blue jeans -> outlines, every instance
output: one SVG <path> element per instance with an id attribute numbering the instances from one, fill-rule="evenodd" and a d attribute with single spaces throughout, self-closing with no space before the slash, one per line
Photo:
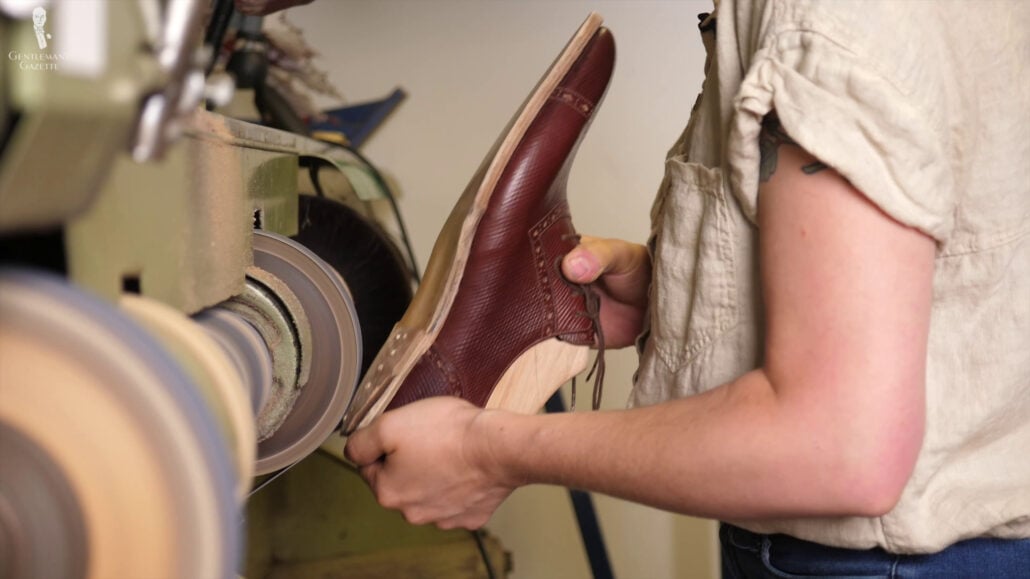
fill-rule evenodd
<path id="1" fill-rule="evenodd" d="M 723 523 L 720 528 L 720 539 L 722 550 L 723 579 L 784 578 L 802 577 L 920 579 L 1030 579 L 1030 539 L 1012 540 L 981 538 L 959 542 L 938 553 L 927 555 L 895 555 L 878 548 L 863 551 L 829 547 L 783 535 L 760 535 Z"/>

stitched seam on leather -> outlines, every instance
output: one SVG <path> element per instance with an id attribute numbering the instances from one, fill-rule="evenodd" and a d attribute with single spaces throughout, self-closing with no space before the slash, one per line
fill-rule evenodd
<path id="1" fill-rule="evenodd" d="M 546 309 L 546 326 L 543 332 L 548 336 L 553 335 L 555 331 L 556 313 L 555 297 L 552 291 L 550 280 L 550 267 L 551 257 L 545 252 L 542 240 L 544 232 L 561 218 L 567 214 L 565 203 L 561 203 L 556 206 L 530 229 L 529 234 L 533 260 L 537 275 L 538 284 L 542 291 Z"/>
<path id="2" fill-rule="evenodd" d="M 570 89 L 560 86 L 555 88 L 550 98 L 568 106 L 573 110 L 585 118 L 588 118 L 594 107 L 594 103 L 578 93 Z"/>

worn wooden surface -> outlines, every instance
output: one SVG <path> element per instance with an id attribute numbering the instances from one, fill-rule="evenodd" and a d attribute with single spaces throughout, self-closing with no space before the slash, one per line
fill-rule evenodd
<path id="1" fill-rule="evenodd" d="M 505 372 L 499 380 L 486 404 L 486 408 L 498 408 L 524 414 L 532 414 L 540 411 L 554 392 L 563 384 L 568 382 L 587 367 L 589 356 L 589 347 L 571 344 L 555 337 L 534 346 L 519 356 Z"/>

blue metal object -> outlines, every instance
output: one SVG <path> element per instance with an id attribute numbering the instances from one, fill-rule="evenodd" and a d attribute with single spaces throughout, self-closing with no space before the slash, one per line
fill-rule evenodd
<path id="1" fill-rule="evenodd" d="M 363 143 L 407 95 L 402 89 L 396 88 L 390 95 L 382 99 L 324 111 L 325 118 L 309 121 L 308 125 L 311 132 L 320 131 L 342 133 L 353 148 L 360 148 Z"/>

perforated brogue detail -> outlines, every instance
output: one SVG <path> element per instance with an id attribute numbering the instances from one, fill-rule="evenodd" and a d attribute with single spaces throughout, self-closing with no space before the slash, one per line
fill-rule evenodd
<path id="1" fill-rule="evenodd" d="M 393 408 L 430 395 L 453 394 L 456 381 L 460 385 L 462 397 L 479 406 L 485 406 L 497 382 L 511 364 L 532 347 L 548 339 L 559 338 L 577 345 L 597 345 L 596 325 L 585 313 L 589 307 L 582 289 L 567 283 L 553 266 L 578 243 L 566 199 L 566 185 L 570 166 L 584 132 L 606 89 L 614 61 L 614 43 L 609 32 L 602 28 L 591 40 L 531 122 L 500 175 L 476 229 L 454 302 L 433 344 L 408 375 L 389 407 Z"/>

